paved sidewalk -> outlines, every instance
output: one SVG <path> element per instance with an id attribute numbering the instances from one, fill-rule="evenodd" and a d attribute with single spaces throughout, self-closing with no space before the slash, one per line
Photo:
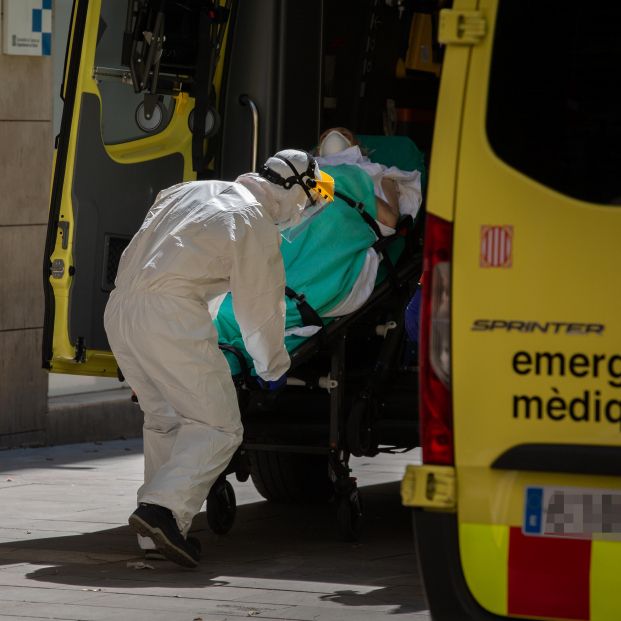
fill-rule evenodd
<path id="1" fill-rule="evenodd" d="M 343 543 L 338 538 L 332 505 L 300 506 L 277 505 L 263 501 L 250 482 L 240 484 L 231 477 L 239 504 L 235 527 L 227 536 L 219 537 L 208 531 L 204 513 L 198 515 L 193 528 L 203 545 L 203 559 L 199 570 L 185 570 L 165 561 L 150 562 L 154 569 L 134 569 L 130 564 L 141 560 L 126 519 L 135 506 L 135 493 L 142 479 L 142 443 L 135 440 L 34 449 L 0 451 L 0 617 L 1 621 L 32 619 L 77 620 L 220 621 L 247 618 L 300 621 L 372 621 L 399 614 L 399 621 L 430 621 L 417 571 L 408 510 L 400 506 L 399 483 L 406 464 L 415 461 L 416 453 L 352 461 L 363 495 L 366 522 L 360 544 Z"/>

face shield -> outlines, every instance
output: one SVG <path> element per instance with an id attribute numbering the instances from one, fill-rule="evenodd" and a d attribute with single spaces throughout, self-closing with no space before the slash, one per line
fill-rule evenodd
<path id="1" fill-rule="evenodd" d="M 303 210 L 298 223 L 282 231 L 281 232 L 281 237 L 290 243 L 300 236 L 303 232 L 307 230 L 316 217 L 322 213 L 329 202 L 323 199 L 318 199 L 313 203 L 308 202 L 308 204 Z"/>
<path id="2" fill-rule="evenodd" d="M 303 191 L 304 203 L 298 205 L 300 212 L 299 219 L 290 226 L 281 231 L 283 238 L 290 242 L 301 234 L 334 198 L 334 178 L 319 169 L 313 157 L 307 154 L 307 168 L 303 173 L 299 173 L 295 167 L 288 159 L 279 157 L 291 169 L 294 174 L 287 179 L 267 166 L 263 167 L 259 174 L 271 182 L 290 190 L 296 185 L 301 187 Z"/>
<path id="3" fill-rule="evenodd" d="M 303 207 L 298 223 L 282 232 L 282 236 L 286 241 L 291 242 L 302 234 L 310 225 L 315 218 L 320 215 L 334 198 L 334 179 L 326 173 L 315 167 L 315 177 L 305 179 L 305 192 L 307 196 L 306 204 Z"/>

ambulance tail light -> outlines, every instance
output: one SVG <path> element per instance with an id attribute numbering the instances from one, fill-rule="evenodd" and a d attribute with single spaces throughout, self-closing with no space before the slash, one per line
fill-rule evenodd
<path id="1" fill-rule="evenodd" d="M 454 450 L 451 383 L 450 344 L 450 285 L 452 250 L 452 224 L 428 213 L 426 221 L 425 233 L 423 291 L 421 314 L 420 357 L 420 429 L 423 463 L 431 464 L 452 465 L 454 461 Z"/>

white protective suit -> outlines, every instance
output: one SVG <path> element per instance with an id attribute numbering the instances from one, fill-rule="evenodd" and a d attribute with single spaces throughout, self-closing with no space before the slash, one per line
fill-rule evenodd
<path id="1" fill-rule="evenodd" d="M 144 414 L 145 484 L 138 490 L 138 502 L 164 506 L 172 511 L 182 534 L 186 535 L 195 514 L 199 511 L 213 482 L 227 465 L 242 439 L 242 428 L 237 399 L 228 364 L 218 347 L 217 333 L 208 310 L 209 303 L 230 290 L 233 296 L 234 308 L 247 350 L 254 359 L 256 372 L 265 380 L 276 380 L 286 372 L 290 364 L 283 337 L 285 316 L 284 279 L 278 224 L 294 223 L 306 198 L 298 185 L 287 191 L 253 174 L 242 175 L 237 182 L 203 181 L 184 183 L 160 192 L 142 226 L 121 257 L 115 288 L 106 307 L 104 322 L 110 345 L 124 376 L 137 395 Z"/>

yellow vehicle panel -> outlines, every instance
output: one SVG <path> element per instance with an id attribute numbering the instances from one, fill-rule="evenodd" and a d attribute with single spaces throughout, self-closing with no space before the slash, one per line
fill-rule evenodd
<path id="1" fill-rule="evenodd" d="M 460 550 L 464 575 L 473 594 L 483 607 L 495 613 L 564 618 L 610 619 L 610 611 L 621 606 L 619 589 L 593 579 L 621 565 L 621 542 L 584 540 L 540 539 L 523 534 L 525 491 L 529 486 L 621 491 L 620 478 L 559 473 L 523 472 L 518 468 L 538 468 L 534 462 L 503 471 L 489 466 L 515 446 L 531 444 L 621 446 L 621 361 L 618 346 L 621 341 L 621 293 L 611 290 L 621 258 L 618 236 L 621 214 L 618 209 L 577 200 L 542 185 L 497 158 L 490 144 L 485 120 L 493 38 L 489 36 L 472 50 L 461 138 L 453 252 L 452 337 L 455 452 Z M 563 594 L 565 602 L 542 603 L 542 598 L 524 596 L 523 589 L 544 581 L 550 598 L 558 598 L 561 585 L 576 587 Z M 496 2 L 482 0 L 478 6 L 490 24 L 494 23 Z M 562 560 L 576 560 L 563 575 Z M 532 555 L 526 566 L 522 554 Z M 491 254 L 486 245 L 496 245 Z M 519 575 L 527 566 L 528 576 Z"/>
<path id="2" fill-rule="evenodd" d="M 616 285 L 621 257 L 621 214 L 616 197 L 600 198 L 575 191 L 580 185 L 560 176 L 551 180 L 538 177 L 536 167 L 516 165 L 506 153 L 519 153 L 520 145 L 503 150 L 494 133 L 502 122 L 510 125 L 514 119 L 495 113 L 498 68 L 512 53 L 495 58 L 508 25 L 498 32 L 497 11 L 503 0 L 480 0 L 477 4 L 455 2 L 445 29 L 447 46 L 438 111 L 442 111 L 445 82 L 466 82 L 457 138 L 443 133 L 455 123 L 455 113 L 440 130 L 444 118 L 438 114 L 431 165 L 428 212 L 452 223 L 451 297 L 451 381 L 453 416 L 454 465 L 426 464 L 409 470 L 404 480 L 406 504 L 417 507 L 421 531 L 435 522 L 446 525 L 455 520 L 456 553 L 451 558 L 468 589 L 458 597 L 469 618 L 488 619 L 487 613 L 513 618 L 610 620 L 621 617 L 621 579 L 616 568 L 621 567 L 621 469 L 618 465 L 621 448 L 621 293 Z M 517 60 L 504 64 L 506 97 L 519 97 L 523 84 Z M 453 497 L 416 496 L 413 490 L 428 490 L 432 475 L 455 484 Z M 514 57 L 530 68 L 534 54 L 525 54 L 512 38 Z M 455 159 L 445 155 L 447 144 L 459 145 L 454 184 L 450 181 Z M 470 42 L 463 41 L 463 33 L 477 20 L 479 30 Z M 455 74 L 456 58 L 468 58 L 460 76 Z M 559 54 L 559 72 L 570 59 Z M 518 44 L 529 45 L 526 29 Z M 546 91 L 538 81 L 533 96 Z M 518 144 L 522 136 L 506 132 Z"/>

